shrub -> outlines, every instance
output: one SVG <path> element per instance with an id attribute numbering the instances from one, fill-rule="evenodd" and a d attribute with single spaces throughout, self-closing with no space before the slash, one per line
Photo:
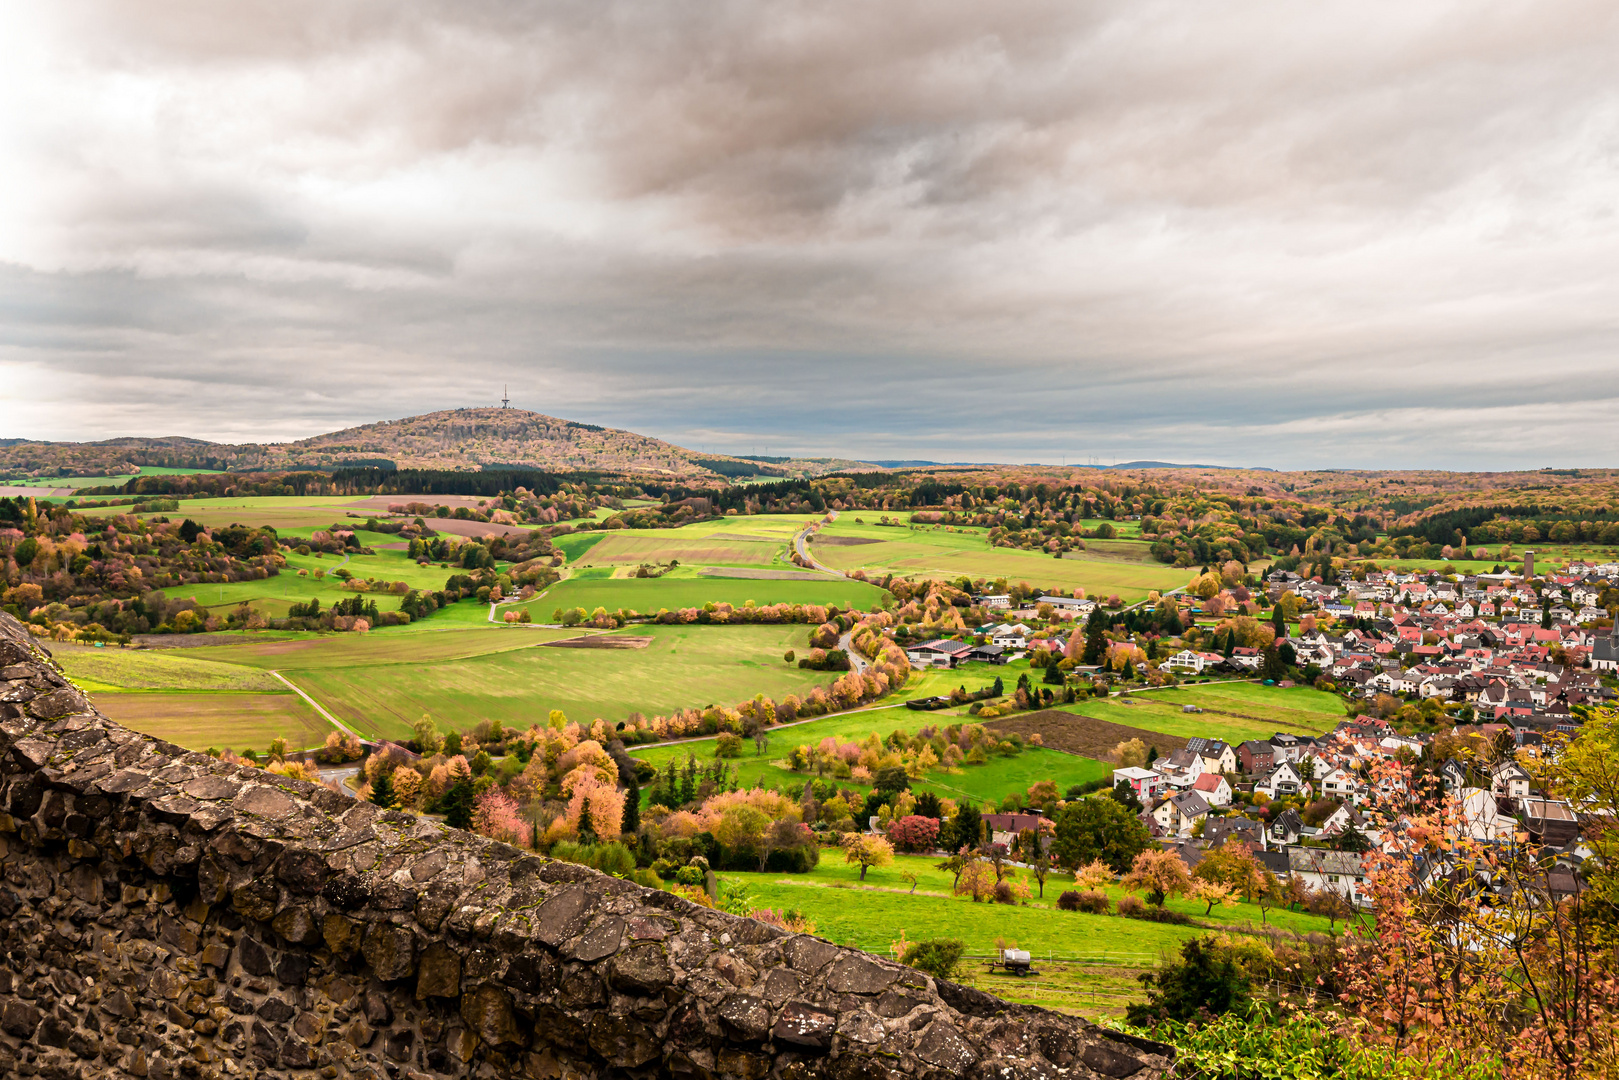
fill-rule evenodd
<path id="1" fill-rule="evenodd" d="M 1117 911 L 1119 915 L 1132 918 L 1140 918 L 1145 912 L 1148 906 L 1139 897 L 1128 895 L 1119 899 L 1117 903 Z"/>
<path id="2" fill-rule="evenodd" d="M 630 876 L 630 880 L 636 884 L 647 888 L 660 889 L 663 883 L 659 875 L 650 868 L 638 868 Z"/>
<path id="3" fill-rule="evenodd" d="M 994 899 L 996 903 L 1012 905 L 1016 903 L 1016 897 L 1010 883 L 1004 880 L 995 884 L 994 891 Z"/>
<path id="4" fill-rule="evenodd" d="M 615 876 L 630 877 L 637 873 L 634 856 L 626 846 L 617 842 L 602 844 L 584 844 L 563 840 L 553 845 L 550 854 L 555 859 L 587 866 Z M 649 884 L 651 888 L 662 884 L 655 880 L 650 882 L 637 880 L 637 884 Z"/>
<path id="5" fill-rule="evenodd" d="M 1074 911 L 1095 914 L 1105 914 L 1110 910 L 1111 902 L 1107 894 L 1099 890 L 1071 891 L 1062 893 L 1058 905 L 1061 910 Z"/>
<path id="6" fill-rule="evenodd" d="M 707 872 L 694 865 L 688 865 L 680 868 L 676 873 L 675 879 L 678 884 L 688 886 L 698 886 L 703 885 Z"/>
<path id="7" fill-rule="evenodd" d="M 1155 971 L 1141 977 L 1148 994 L 1148 1003 L 1131 1005 L 1128 1009 L 1129 1021 L 1139 1024 L 1164 1019 L 1184 1021 L 1196 1016 L 1219 1015 L 1244 1008 L 1250 1000 L 1251 981 L 1231 948 L 1218 938 L 1210 936 L 1188 940 L 1182 946 L 1180 960 L 1166 962 Z"/>
<path id="8" fill-rule="evenodd" d="M 716 740 L 715 751 L 715 757 L 728 758 L 740 756 L 743 750 L 744 742 L 741 736 L 730 732 L 719 734 Z"/>
<path id="9" fill-rule="evenodd" d="M 902 963 L 922 971 L 938 979 L 954 979 L 965 948 L 964 942 L 959 939 L 943 938 L 918 941 L 910 945 L 901 958 Z"/>

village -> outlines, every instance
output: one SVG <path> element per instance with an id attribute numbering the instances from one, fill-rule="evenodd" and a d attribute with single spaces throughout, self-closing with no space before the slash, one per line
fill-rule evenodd
<path id="1" fill-rule="evenodd" d="M 1575 733 L 1592 710 L 1614 702 L 1619 658 L 1610 612 L 1619 578 L 1619 563 L 1574 561 L 1537 575 L 1533 551 L 1524 553 L 1522 570 L 1471 575 L 1344 569 L 1330 582 L 1279 569 L 1263 577 L 1263 594 L 1277 613 L 1277 631 L 1264 647 L 1237 645 L 1226 635 L 1224 649 L 1186 648 L 1132 665 L 1148 687 L 1207 679 L 1257 679 L 1286 689 L 1299 680 L 1340 693 L 1350 714 L 1320 735 L 1277 732 L 1267 739 L 1228 740 L 1216 734 L 1189 738 L 1183 748 L 1114 769 L 1111 780 L 1158 844 L 1177 853 L 1190 871 L 1213 849 L 1240 843 L 1279 881 L 1336 894 L 1355 908 L 1372 906 L 1366 881 L 1375 860 L 1402 857 L 1412 846 L 1404 831 L 1418 811 L 1438 811 L 1452 846 L 1417 856 L 1412 876 L 1419 884 L 1456 872 L 1455 847 L 1532 845 L 1554 896 L 1575 892 L 1583 863 L 1595 856 L 1583 807 L 1547 795 L 1531 770 Z M 907 646 L 912 666 L 953 668 L 968 662 L 1002 664 L 1030 656 L 1075 659 L 1085 632 L 1064 619 L 1084 621 L 1107 607 L 1094 600 L 1039 594 L 1014 607 L 1003 594 L 976 597 L 977 605 L 1013 620 L 979 626 L 976 632 Z M 1106 663 L 1066 663 L 1062 683 L 1101 696 L 1132 694 Z M 986 825 L 1002 838 L 1041 827 L 1039 809 L 985 816 Z M 1233 610 L 1232 590 L 1224 589 L 1193 606 L 1190 615 Z M 1201 644 L 1223 637 L 1193 632 Z"/>

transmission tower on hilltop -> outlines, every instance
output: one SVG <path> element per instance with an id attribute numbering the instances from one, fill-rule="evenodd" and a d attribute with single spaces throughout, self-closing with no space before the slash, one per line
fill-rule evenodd
<path id="1" fill-rule="evenodd" d="M 509 396 L 504 396 L 501 400 L 503 409 L 509 408 Z M 503 395 L 509 395 L 509 386 L 503 385 Z"/>

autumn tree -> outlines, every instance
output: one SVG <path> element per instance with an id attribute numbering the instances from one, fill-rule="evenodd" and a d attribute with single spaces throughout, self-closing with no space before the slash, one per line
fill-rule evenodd
<path id="1" fill-rule="evenodd" d="M 864 882 L 868 870 L 873 867 L 882 867 L 892 863 L 894 856 L 893 845 L 886 839 L 879 836 L 855 833 L 846 837 L 843 844 L 846 864 L 860 865 L 860 880 Z"/>
<path id="2" fill-rule="evenodd" d="M 1187 894 L 1191 889 L 1192 879 L 1186 865 L 1175 852 L 1161 849 L 1148 849 L 1137 854 L 1130 870 L 1121 881 L 1127 889 L 1145 891 L 1147 902 L 1162 909 L 1167 897 Z"/>

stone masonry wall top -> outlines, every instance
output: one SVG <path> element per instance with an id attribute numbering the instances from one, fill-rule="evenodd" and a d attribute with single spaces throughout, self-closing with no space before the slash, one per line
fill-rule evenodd
<path id="1" fill-rule="evenodd" d="M 1158 1078 L 1168 1070 L 1169 1048 L 1112 1034 L 1070 1017 L 1018 1005 L 850 949 L 693 905 L 683 899 L 251 768 L 235 767 L 117 726 L 94 709 L 17 620 L 0 614 L 0 938 L 0 1074 L 60 1077 L 356 1076 L 412 1080 L 440 1077 L 943 1078 Z"/>

